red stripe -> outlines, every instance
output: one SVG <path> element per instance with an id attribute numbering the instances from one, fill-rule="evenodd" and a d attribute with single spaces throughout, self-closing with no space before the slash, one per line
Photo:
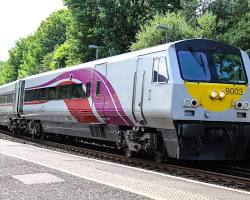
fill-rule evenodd
<path id="1" fill-rule="evenodd" d="M 69 100 L 64 100 L 70 112 L 79 123 L 97 123 L 98 121 L 94 114 L 93 113 L 89 103 L 88 99 L 67 99 Z"/>
<path id="2" fill-rule="evenodd" d="M 24 102 L 24 105 L 31 105 L 44 104 L 48 102 L 49 101 L 43 100 L 39 101 L 36 101 Z"/>

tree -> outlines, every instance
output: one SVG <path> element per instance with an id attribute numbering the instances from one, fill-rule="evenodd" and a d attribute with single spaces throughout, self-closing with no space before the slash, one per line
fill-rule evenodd
<path id="1" fill-rule="evenodd" d="M 182 39 L 195 37 L 196 34 L 195 29 L 190 26 L 187 22 L 184 16 L 179 13 L 168 13 L 164 16 L 157 15 L 153 20 L 152 20 L 148 22 L 148 23 L 141 27 L 141 30 L 136 36 L 137 41 L 131 45 L 131 50 L 136 50 L 156 45 L 160 44 L 165 42 L 165 30 L 160 30 L 156 29 L 156 25 L 159 24 L 167 24 L 168 28 L 167 30 L 167 34 L 168 42 L 174 41 Z"/>
<path id="2" fill-rule="evenodd" d="M 216 23 L 216 16 L 210 11 L 206 11 L 206 13 L 200 17 L 197 18 L 197 22 L 198 26 L 196 27 L 198 27 L 196 31 L 197 37 L 205 38 L 210 39 L 216 39 L 215 32 L 217 24 Z"/>
<path id="3" fill-rule="evenodd" d="M 2 74 L 2 76 L 0 76 L 0 85 L 13 81 L 17 80 L 15 78 L 15 69 L 14 71 L 12 64 L 11 66 L 9 62 L 0 62 L 0 74 Z"/>
<path id="4" fill-rule="evenodd" d="M 250 54 L 250 13 L 247 13 L 240 21 L 227 30 L 227 32 L 220 38 L 223 40 L 230 43 L 235 46 L 237 46 L 246 51 Z"/>
<path id="5" fill-rule="evenodd" d="M 163 14 L 169 11 L 177 10 L 180 6 L 179 0 L 124 0 L 87 0 L 83 1 L 77 0 L 64 0 L 64 1 L 73 15 L 74 21 L 68 33 L 69 45 L 72 53 L 69 57 L 70 60 L 77 63 L 80 62 L 84 62 L 95 58 L 94 52 L 88 48 L 89 43 L 101 46 L 100 56 L 103 57 L 123 53 L 129 51 L 131 43 L 135 41 L 135 36 L 141 25 L 145 23 L 147 20 L 152 19 L 155 14 L 159 13 Z"/>
<path id="6" fill-rule="evenodd" d="M 70 15 L 68 10 L 61 10 L 51 14 L 46 20 L 42 22 L 37 31 L 33 34 L 25 38 L 21 38 L 16 44 L 14 48 L 9 51 L 10 56 L 9 60 L 11 65 L 14 66 L 15 70 L 18 74 L 16 78 L 22 78 L 31 75 L 50 70 L 50 63 L 47 63 L 49 55 L 46 54 L 51 54 L 55 49 L 66 41 L 66 30 L 68 26 L 70 19 Z"/>
<path id="7" fill-rule="evenodd" d="M 216 27 L 216 31 L 218 35 L 218 39 L 224 34 L 231 28 L 241 20 L 250 10 L 250 5 L 248 0 L 217 0 L 213 2 L 208 6 L 207 10 L 212 11 L 217 18 L 216 21 L 217 25 Z"/>

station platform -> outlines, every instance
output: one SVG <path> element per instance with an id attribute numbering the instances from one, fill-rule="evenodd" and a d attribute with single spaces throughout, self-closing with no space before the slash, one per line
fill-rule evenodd
<path id="1" fill-rule="evenodd" d="M 48 200 L 67 199 L 146 199 L 193 199 L 202 199 L 206 200 L 215 199 L 250 199 L 250 192 L 247 192 L 209 184 L 187 179 L 145 170 L 118 164 L 87 158 L 59 152 L 4 140 L 0 140 L 0 200 L 9 199 L 44 199 Z"/>

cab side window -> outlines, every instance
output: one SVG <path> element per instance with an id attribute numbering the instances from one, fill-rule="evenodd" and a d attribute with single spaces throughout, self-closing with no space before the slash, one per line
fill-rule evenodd
<path id="1" fill-rule="evenodd" d="M 155 83 L 164 83 L 168 82 L 169 77 L 168 76 L 167 65 L 166 58 L 164 57 L 158 57 L 153 59 L 153 75 L 152 82 Z"/>
<path id="2" fill-rule="evenodd" d="M 101 81 L 97 81 L 96 90 L 96 96 L 100 96 L 101 92 Z"/>

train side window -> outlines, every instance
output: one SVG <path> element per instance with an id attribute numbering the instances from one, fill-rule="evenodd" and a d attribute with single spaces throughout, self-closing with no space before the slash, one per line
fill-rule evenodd
<path id="1" fill-rule="evenodd" d="M 32 90 L 33 94 L 32 102 L 33 101 L 39 101 L 40 99 L 40 89 L 35 89 L 37 90 Z"/>
<path id="2" fill-rule="evenodd" d="M 4 98 L 4 103 L 7 103 L 7 95 L 5 93 Z"/>
<path id="3" fill-rule="evenodd" d="M 154 58 L 153 65 L 153 80 L 151 80 L 155 83 L 165 83 L 167 82 L 169 78 L 168 76 L 167 65 L 166 59 L 165 57 L 161 57 L 159 58 Z"/>
<path id="4" fill-rule="evenodd" d="M 153 82 L 158 82 L 158 72 L 159 62 L 159 58 L 154 58 L 153 63 Z"/>
<path id="5" fill-rule="evenodd" d="M 39 100 L 45 100 L 46 98 L 46 88 L 43 88 L 38 90 L 39 92 Z"/>
<path id="6" fill-rule="evenodd" d="M 10 93 L 12 94 L 8 94 L 7 97 L 7 103 L 13 103 L 13 96 L 12 95 L 14 94 Z"/>
<path id="7" fill-rule="evenodd" d="M 72 85 L 72 98 L 85 98 L 86 96 L 86 95 L 82 87 L 82 84 L 74 84 L 76 85 Z"/>
<path id="8" fill-rule="evenodd" d="M 64 86 L 59 86 L 58 89 L 58 99 L 68 99 L 69 97 L 69 91 L 70 85 L 62 85 Z"/>
<path id="9" fill-rule="evenodd" d="M 97 81 L 96 90 L 96 96 L 100 96 L 101 92 L 101 81 Z"/>
<path id="10" fill-rule="evenodd" d="M 56 100 L 57 98 L 57 88 L 55 87 L 49 87 L 51 88 L 47 88 L 47 99 L 50 100 Z"/>
<path id="11" fill-rule="evenodd" d="M 0 104 L 4 103 L 3 102 L 3 95 L 1 95 L 0 98 Z"/>
<path id="12" fill-rule="evenodd" d="M 35 97 L 35 90 L 29 90 L 25 91 L 25 100 L 23 101 L 27 102 L 36 100 Z"/>
<path id="13" fill-rule="evenodd" d="M 13 96 L 12 92 L 9 96 L 9 102 L 12 103 L 13 103 Z"/>
<path id="14" fill-rule="evenodd" d="M 86 96 L 87 98 L 90 97 L 91 89 L 91 82 L 87 82 L 86 87 Z"/>

